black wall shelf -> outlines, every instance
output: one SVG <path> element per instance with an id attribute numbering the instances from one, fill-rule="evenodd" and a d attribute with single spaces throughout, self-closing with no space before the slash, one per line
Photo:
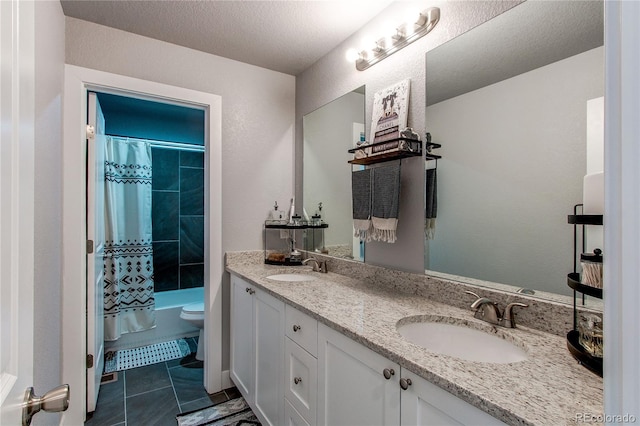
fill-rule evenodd
<path id="1" fill-rule="evenodd" d="M 581 203 L 574 207 L 574 215 L 568 215 L 568 223 L 574 225 L 574 249 L 573 272 L 568 274 L 567 279 L 568 286 L 573 289 L 573 329 L 567 333 L 567 347 L 572 356 L 584 366 L 601 377 L 603 373 L 603 358 L 593 356 L 580 344 L 578 327 L 577 322 L 578 315 L 577 304 L 578 293 L 582 294 L 583 304 L 585 295 L 597 298 L 602 299 L 603 295 L 603 289 L 586 285 L 581 282 L 580 275 L 577 271 L 578 241 L 578 226 L 582 227 L 582 252 L 586 252 L 585 237 L 585 226 L 590 225 L 603 225 L 603 215 L 592 215 L 578 214 L 578 211 L 583 207 Z"/>
<path id="2" fill-rule="evenodd" d="M 365 145 L 354 148 L 348 150 L 349 153 L 355 153 L 361 150 L 368 153 L 367 157 L 350 159 L 347 163 L 359 165 L 367 165 L 390 161 L 417 156 L 422 156 L 422 143 L 420 140 L 404 138 L 395 138 L 390 140 Z M 382 150 L 378 153 L 371 153 L 378 148 Z"/>

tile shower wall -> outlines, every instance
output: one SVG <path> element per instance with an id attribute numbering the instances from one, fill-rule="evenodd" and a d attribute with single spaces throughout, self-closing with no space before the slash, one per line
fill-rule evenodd
<path id="1" fill-rule="evenodd" d="M 156 292 L 203 286 L 204 274 L 204 153 L 184 151 L 174 149 L 152 148 L 153 171 L 152 190 L 152 215 L 155 287 Z"/>

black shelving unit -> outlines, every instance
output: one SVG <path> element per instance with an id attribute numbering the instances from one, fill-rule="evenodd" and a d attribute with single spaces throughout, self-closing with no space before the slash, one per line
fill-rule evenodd
<path id="1" fill-rule="evenodd" d="M 329 225 L 325 223 L 315 225 L 310 223 L 292 224 L 275 223 L 270 221 L 266 221 L 263 230 L 264 234 L 263 238 L 264 258 L 265 264 L 288 266 L 298 266 L 302 264 L 301 260 L 293 259 L 286 254 L 291 252 L 290 242 L 287 240 L 282 240 L 278 234 L 275 238 L 268 239 L 268 230 L 277 230 L 275 231 L 286 230 L 291 231 L 311 229 L 315 230 L 320 229 L 325 230 Z M 270 252 L 279 252 L 283 255 L 282 259 L 274 259 L 269 257 Z M 275 241 L 276 242 L 270 245 L 267 241 Z"/>
<path id="2" fill-rule="evenodd" d="M 574 245 L 573 272 L 568 274 L 567 281 L 568 286 L 573 289 L 573 328 L 567 335 L 567 347 L 572 356 L 584 366 L 598 375 L 602 376 L 603 366 L 603 358 L 593 356 L 581 345 L 579 341 L 577 299 L 581 296 L 583 306 L 585 302 L 585 296 L 589 296 L 602 299 L 603 292 L 601 288 L 592 287 L 581 283 L 580 275 L 577 271 L 578 245 L 578 227 L 581 227 L 582 237 L 582 254 L 586 251 L 585 235 L 586 233 L 585 226 L 590 225 L 603 225 L 603 215 L 591 215 L 577 214 L 583 204 L 579 204 L 574 207 L 574 214 L 568 216 L 568 223 L 574 225 Z"/>
<path id="3" fill-rule="evenodd" d="M 416 139 L 400 138 L 396 138 L 386 141 L 378 142 L 354 148 L 348 150 L 349 153 L 356 153 L 356 151 L 363 150 L 369 154 L 366 157 L 349 160 L 347 163 L 359 165 L 367 165 L 390 161 L 417 156 L 422 156 L 422 142 Z M 381 150 L 378 152 L 374 151 Z"/>

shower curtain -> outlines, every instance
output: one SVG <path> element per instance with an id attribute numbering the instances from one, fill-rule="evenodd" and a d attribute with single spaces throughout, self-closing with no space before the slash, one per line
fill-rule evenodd
<path id="1" fill-rule="evenodd" d="M 107 137 L 106 144 L 105 171 L 105 225 L 104 292 L 104 340 L 117 340 L 122 334 L 145 330 L 155 327 L 155 315 L 151 211 L 152 201 L 152 174 L 151 149 L 148 142 L 140 141 L 129 141 L 123 138 Z"/>

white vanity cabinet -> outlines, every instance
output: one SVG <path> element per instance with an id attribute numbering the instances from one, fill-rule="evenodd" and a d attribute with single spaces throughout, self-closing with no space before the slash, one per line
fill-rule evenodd
<path id="1" fill-rule="evenodd" d="M 231 367 L 230 376 L 263 425 L 281 425 L 284 414 L 284 303 L 236 276 L 231 275 Z"/>
<path id="2" fill-rule="evenodd" d="M 398 383 L 399 365 L 389 360 L 323 324 L 319 324 L 318 329 L 318 425 L 398 425 L 400 421 L 400 389 Z M 384 377 L 385 370 L 389 378 Z"/>
<path id="3" fill-rule="evenodd" d="M 232 274 L 231 279 L 231 378 L 263 424 L 292 426 L 381 425 L 397 426 L 500 425 L 504 423 L 391 361 L 359 343 L 290 306 Z"/>
<path id="4" fill-rule="evenodd" d="M 320 324 L 318 328 L 318 425 L 336 425 L 340 424 L 359 425 L 442 426 L 453 425 L 505 425 L 503 423 L 484 412 L 436 386 L 334 330 Z"/>
<path id="5" fill-rule="evenodd" d="M 401 390 L 401 409 L 400 426 L 407 426 L 421 425 L 426 426 L 462 425 L 475 425 L 492 426 L 505 424 L 481 410 L 471 405 L 424 379 L 405 369 L 401 369 L 401 379 L 407 390 Z"/>

